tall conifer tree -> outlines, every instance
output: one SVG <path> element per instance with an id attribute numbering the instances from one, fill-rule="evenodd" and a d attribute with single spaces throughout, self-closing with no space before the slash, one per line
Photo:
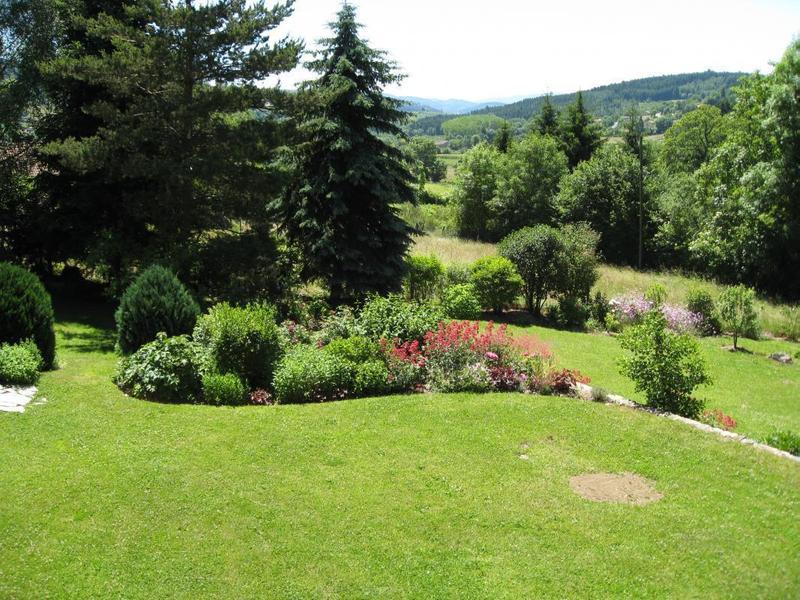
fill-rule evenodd
<path id="1" fill-rule="evenodd" d="M 534 123 L 534 129 L 543 135 L 549 135 L 558 139 L 560 133 L 558 113 L 551 101 L 551 94 L 546 94 L 540 112 L 536 117 Z"/>
<path id="2" fill-rule="evenodd" d="M 569 162 L 570 168 L 574 168 L 581 162 L 589 159 L 597 148 L 601 145 L 602 138 L 599 128 L 593 121 L 592 117 L 585 108 L 582 92 L 579 91 L 574 103 L 568 106 L 566 112 L 562 126 L 562 138 L 565 144 L 566 152 Z"/>
<path id="3" fill-rule="evenodd" d="M 391 206 L 395 202 L 414 201 L 414 179 L 401 151 L 383 140 L 381 135 L 404 136 L 399 126 L 404 120 L 401 102 L 384 96 L 383 87 L 401 80 L 393 62 L 387 60 L 385 54 L 370 47 L 360 36 L 354 7 L 344 4 L 332 26 L 333 36 L 321 41 L 322 49 L 308 67 L 319 74 L 319 78 L 301 87 L 304 141 L 297 151 L 297 169 L 293 184 L 275 206 L 288 238 L 302 250 L 306 275 L 320 278 L 327 283 L 333 303 L 349 301 L 371 292 L 383 293 L 398 289 L 405 271 L 404 256 L 411 242 L 411 231 Z"/>

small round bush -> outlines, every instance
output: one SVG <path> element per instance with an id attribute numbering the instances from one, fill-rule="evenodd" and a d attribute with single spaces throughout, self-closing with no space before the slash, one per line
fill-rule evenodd
<path id="1" fill-rule="evenodd" d="M 202 380 L 203 390 L 203 396 L 205 404 L 234 406 L 247 404 L 249 400 L 248 388 L 238 375 L 231 373 L 223 374 L 211 373 L 205 375 Z"/>
<path id="2" fill-rule="evenodd" d="M 355 369 L 354 388 L 354 396 L 361 397 L 386 394 L 390 392 L 391 388 L 389 381 L 389 372 L 385 363 L 377 360 L 373 360 L 356 365 Z"/>
<path id="3" fill-rule="evenodd" d="M 43 360 L 36 344 L 31 339 L 17 344 L 0 344 L 0 384 L 13 385 L 34 385 L 38 380 L 40 371 L 43 365 Z"/>
<path id="4" fill-rule="evenodd" d="M 357 319 L 357 328 L 361 334 L 373 340 L 386 339 L 399 339 L 404 341 L 417 340 L 422 340 L 427 332 L 437 329 L 438 323 L 445 317 L 440 307 L 426 303 L 420 304 L 406 301 L 399 296 L 380 297 L 376 296 L 367 301 Z"/>
<path id="5" fill-rule="evenodd" d="M 472 284 L 458 284 L 450 287 L 445 290 L 442 301 L 442 307 L 447 317 L 458 320 L 479 320 L 481 313 L 481 305 L 474 287 Z"/>
<path id="6" fill-rule="evenodd" d="M 121 359 L 114 380 L 120 389 L 133 397 L 161 402 L 180 403 L 196 403 L 202 401 L 203 389 L 203 375 L 207 369 L 207 358 L 203 348 L 185 336 L 168 337 L 163 333 L 158 333 L 156 340 L 143 346 L 132 355 Z"/>
<path id="7" fill-rule="evenodd" d="M 356 365 L 372 361 L 379 360 L 382 356 L 380 346 L 378 343 L 362 336 L 355 336 L 348 338 L 338 339 L 325 346 L 324 350 L 340 358 L 350 362 Z"/>
<path id="8" fill-rule="evenodd" d="M 470 265 L 461 263 L 455 263 L 447 265 L 445 273 L 445 280 L 447 285 L 450 286 L 469 283 L 471 279 L 471 269 Z"/>
<path id="9" fill-rule="evenodd" d="M 53 310 L 50 296 L 37 276 L 22 268 L 8 263 L 0 263 L 0 343 L 16 344 L 27 339 L 33 339 L 43 359 L 43 368 L 47 369 L 52 368 L 55 360 L 55 337 L 53 327 Z"/>
<path id="10" fill-rule="evenodd" d="M 500 312 L 507 307 L 515 304 L 523 286 L 523 282 L 513 263 L 505 257 L 491 256 L 477 260 L 472 267 L 471 281 L 475 289 L 482 306 Z"/>
<path id="11" fill-rule="evenodd" d="M 170 336 L 174 336 L 191 333 L 200 311 L 198 305 L 183 285 L 171 271 L 163 267 L 155 265 L 146 269 L 125 291 L 115 315 L 117 328 L 119 350 L 126 355 L 133 353 L 144 345 L 156 339 L 157 334 L 162 332 Z"/>
<path id="12" fill-rule="evenodd" d="M 739 336 L 757 339 L 759 335 L 758 317 L 755 308 L 755 291 L 741 284 L 733 287 L 726 288 L 719 297 L 719 315 L 723 325 L 732 335 L 734 349 L 738 349 L 738 340 Z"/>
<path id="13" fill-rule="evenodd" d="M 714 301 L 710 293 L 701 289 L 693 289 L 689 291 L 687 298 L 687 308 L 690 312 L 701 315 L 703 320 L 700 327 L 700 332 L 705 335 L 718 335 L 721 330 L 721 326 Z"/>
<path id="14" fill-rule="evenodd" d="M 411 255 L 406 258 L 407 274 L 404 283 L 408 299 L 418 301 L 424 301 L 432 299 L 437 293 L 441 285 L 445 272 L 442 262 L 434 255 L 427 256 L 417 255 Z"/>
<path id="15" fill-rule="evenodd" d="M 276 369 L 273 384 L 276 401 L 281 404 L 321 402 L 345 398 L 350 394 L 354 386 L 352 364 L 330 353 L 311 346 L 298 346 L 283 358 Z"/>
<path id="16" fill-rule="evenodd" d="M 281 331 L 276 322 L 276 311 L 272 306 L 265 304 L 252 304 L 245 307 L 235 307 L 223 302 L 211 308 L 208 313 L 199 319 L 193 335 L 194 339 L 207 349 L 218 373 L 234 373 L 255 388 L 267 388 L 271 383 L 275 367 L 282 354 Z"/>

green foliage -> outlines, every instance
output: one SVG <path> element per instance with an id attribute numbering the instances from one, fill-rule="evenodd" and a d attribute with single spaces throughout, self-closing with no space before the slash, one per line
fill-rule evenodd
<path id="1" fill-rule="evenodd" d="M 555 294 L 561 289 L 566 269 L 565 247 L 559 230 L 546 225 L 539 225 L 521 229 L 504 238 L 498 246 L 499 254 L 513 263 L 523 282 L 523 293 L 527 309 L 537 315 L 541 315 L 543 304 L 551 294 Z"/>
<path id="2" fill-rule="evenodd" d="M 513 134 L 510 123 L 504 120 L 500 128 L 497 132 L 493 141 L 496 148 L 502 153 L 506 153 L 511 145 Z"/>
<path id="3" fill-rule="evenodd" d="M 357 365 L 377 360 L 382 356 L 380 346 L 377 342 L 361 336 L 352 336 L 354 337 L 342 338 L 333 340 L 328 345 L 324 347 L 325 351 L 344 360 Z"/>
<path id="4" fill-rule="evenodd" d="M 43 368 L 44 362 L 37 346 L 32 340 L 26 340 L 15 344 L 0 344 L 0 384 L 9 385 L 33 385 L 39 380 L 39 371 Z"/>
<path id="5" fill-rule="evenodd" d="M 183 285 L 171 271 L 163 267 L 155 265 L 146 269 L 125 291 L 115 314 L 118 346 L 122 354 L 131 354 L 147 343 L 153 341 L 158 333 L 163 332 L 170 336 L 192 333 L 200 310 L 198 305 Z"/>
<path id="6" fill-rule="evenodd" d="M 387 136 L 403 136 L 400 125 L 406 117 L 401 101 L 384 96 L 383 87 L 400 82 L 394 63 L 387 61 L 384 54 L 369 47 L 360 36 L 354 6 L 344 4 L 333 24 L 333 37 L 322 40 L 322 49 L 307 66 L 320 77 L 304 84 L 296 100 L 299 111 L 301 142 L 294 153 L 295 171 L 286 191 L 273 205 L 279 221 L 289 240 L 302 251 L 305 276 L 319 278 L 327 284 L 334 304 L 361 298 L 369 292 L 384 293 L 398 291 L 405 273 L 404 257 L 411 242 L 409 226 L 399 218 L 392 204 L 415 201 L 414 177 L 408 166 L 404 152 L 386 141 Z"/>
<path id="7" fill-rule="evenodd" d="M 378 360 L 373 360 L 356 365 L 355 369 L 354 386 L 354 394 L 358 397 L 362 397 L 387 394 L 391 391 L 391 386 L 388 381 L 389 379 L 389 372 L 385 362 Z"/>
<path id="8" fill-rule="evenodd" d="M 723 291 L 718 300 L 719 317 L 726 331 L 730 332 L 733 337 L 733 348 L 738 350 L 738 338 L 742 336 L 758 338 L 758 317 L 754 308 L 755 291 L 745 286 L 739 283 L 739 285 L 727 288 Z"/>
<path id="9" fill-rule="evenodd" d="M 447 169 L 445 165 L 438 156 L 438 150 L 436 145 L 432 140 L 427 138 L 415 137 L 408 143 L 408 150 L 413 160 L 417 162 L 419 166 L 419 173 L 425 181 L 437 182 L 441 181 L 445 178 Z"/>
<path id="10" fill-rule="evenodd" d="M 195 340 L 206 348 L 218 372 L 223 374 L 234 373 L 254 388 L 267 388 L 272 380 L 274 368 L 282 354 L 280 331 L 276 323 L 276 310 L 268 304 L 251 304 L 245 307 L 235 307 L 223 302 L 213 307 L 198 320 L 193 336 Z"/>
<path id="11" fill-rule="evenodd" d="M 459 283 L 446 288 L 443 294 L 442 303 L 442 308 L 445 314 L 449 318 L 459 320 L 479 320 L 482 307 L 474 286 L 469 283 Z"/>
<path id="12" fill-rule="evenodd" d="M 687 309 L 691 312 L 702 315 L 703 319 L 700 329 L 704 335 L 718 335 L 721 331 L 721 325 L 714 300 L 708 291 L 697 288 L 689 290 L 687 297 Z"/>
<path id="13" fill-rule="evenodd" d="M 442 123 L 441 128 L 445 136 L 449 138 L 458 137 L 470 137 L 474 135 L 490 135 L 501 128 L 506 121 L 493 115 L 467 115 L 454 118 L 446 121 Z"/>
<path id="14" fill-rule="evenodd" d="M 507 307 L 514 305 L 523 286 L 523 281 L 512 262 L 508 258 L 497 256 L 491 256 L 477 260 L 472 267 L 471 281 L 482 307 L 490 308 L 498 313 Z"/>
<path id="15" fill-rule="evenodd" d="M 654 305 L 652 306 L 658 307 L 662 306 L 666 300 L 667 296 L 667 291 L 663 284 L 657 283 L 650 284 L 643 297 Z"/>
<path id="16" fill-rule="evenodd" d="M 561 227 L 560 232 L 564 246 L 566 269 L 560 290 L 560 295 L 588 302 L 591 290 L 599 278 L 598 266 L 599 262 L 598 249 L 600 238 L 599 234 L 595 232 L 585 223 L 567 224 Z"/>
<path id="17" fill-rule="evenodd" d="M 428 256 L 416 255 L 410 255 L 406 258 L 407 274 L 404 283 L 407 299 L 417 301 L 428 301 L 436 295 L 441 287 L 444 276 L 444 264 L 433 254 Z"/>
<path id="18" fill-rule="evenodd" d="M 7 263 L 0 262 L 0 343 L 14 344 L 30 338 L 35 342 L 41 354 L 45 370 L 53 367 L 55 359 L 55 336 L 53 328 L 53 310 L 50 296 L 37 276 L 20 267 Z"/>
<path id="19" fill-rule="evenodd" d="M 133 354 L 120 360 L 114 381 L 122 391 L 134 397 L 161 402 L 180 403 L 195 403 L 203 401 L 203 377 L 208 365 L 207 356 L 203 347 L 186 336 L 167 337 L 164 333 L 158 333 L 156 340 L 144 345 Z"/>
<path id="20" fill-rule="evenodd" d="M 446 266 L 446 281 L 448 286 L 452 286 L 462 284 L 468 284 L 471 279 L 471 267 L 466 263 L 451 263 Z"/>
<path id="21" fill-rule="evenodd" d="M 444 317 L 441 308 L 432 304 L 408 302 L 401 297 L 395 295 L 387 297 L 376 296 L 369 299 L 363 307 L 357 319 L 357 329 L 363 335 L 373 340 L 385 339 L 389 340 L 398 339 L 404 341 L 421 340 L 427 331 L 435 330 L 439 323 Z"/>
<path id="22" fill-rule="evenodd" d="M 281 360 L 275 372 L 273 385 L 277 402 L 283 404 L 321 402 L 345 398 L 353 391 L 354 381 L 351 363 L 331 353 L 309 346 L 297 346 Z"/>
<path id="23" fill-rule="evenodd" d="M 800 434 L 789 431 L 771 433 L 764 441 L 766 444 L 792 454 L 796 456 L 800 456 Z"/>
<path id="24" fill-rule="evenodd" d="M 222 374 L 214 373 L 208 373 L 202 378 L 203 399 L 206 404 L 225 406 L 234 406 L 247 404 L 249 396 L 247 386 L 238 375 L 231 373 Z"/>
<path id="25" fill-rule="evenodd" d="M 552 94 L 545 95 L 539 112 L 534 121 L 534 130 L 543 135 L 550 136 L 554 138 L 558 138 L 560 133 L 559 120 L 559 115 L 558 110 L 552 105 Z"/>
<path id="26" fill-rule="evenodd" d="M 561 138 L 564 144 L 569 166 L 572 170 L 582 162 L 590 159 L 593 154 L 602 144 L 602 140 L 599 126 L 594 122 L 594 118 L 585 108 L 582 92 L 578 91 L 575 102 L 567 107 L 563 117 L 561 132 Z"/>
<path id="27" fill-rule="evenodd" d="M 487 240 L 492 239 L 489 204 L 495 196 L 498 183 L 501 154 L 496 148 L 487 144 L 479 144 L 464 154 L 458 165 L 452 202 L 458 207 L 457 224 L 459 236 L 479 240 Z"/>
<path id="28" fill-rule="evenodd" d="M 727 123 L 718 107 L 701 104 L 698 108 L 688 113 L 670 127 L 665 134 L 663 144 L 661 148 L 661 159 L 666 169 L 672 173 L 693 173 L 704 164 L 710 160 L 715 149 L 725 141 Z"/>
<path id="29" fill-rule="evenodd" d="M 702 411 L 703 403 L 691 395 L 697 386 L 709 384 L 711 380 L 701 355 L 697 340 L 686 334 L 677 334 L 667 329 L 667 322 L 661 311 L 654 310 L 647 313 L 642 322 L 627 329 L 621 337 L 621 346 L 631 354 L 621 360 L 621 372 L 633 380 L 637 391 L 644 393 L 651 407 L 695 419 Z"/>

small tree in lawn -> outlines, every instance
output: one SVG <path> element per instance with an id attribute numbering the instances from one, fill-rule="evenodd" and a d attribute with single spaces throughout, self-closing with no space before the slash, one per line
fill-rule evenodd
<path id="1" fill-rule="evenodd" d="M 489 256 L 478 260 L 472 265 L 471 280 L 482 306 L 490 308 L 496 313 L 500 313 L 505 308 L 514 304 L 521 290 L 523 282 L 512 262 L 506 258 L 498 256 Z"/>
<path id="2" fill-rule="evenodd" d="M 738 351 L 738 337 L 757 331 L 758 327 L 758 318 L 755 311 L 754 304 L 755 292 L 742 284 L 725 289 L 720 296 L 718 303 L 719 316 L 725 329 L 731 332 L 733 339 L 733 349 Z"/>
<path id="3" fill-rule="evenodd" d="M 692 392 L 697 386 L 711 383 L 697 341 L 688 334 L 679 334 L 668 330 L 666 318 L 660 310 L 653 310 L 647 313 L 642 323 L 629 328 L 621 338 L 622 347 L 631 353 L 621 360 L 621 372 L 634 381 L 636 390 L 644 393 L 649 405 L 657 409 L 696 419 L 703 407 L 703 402 L 693 397 Z"/>
<path id="4" fill-rule="evenodd" d="M 307 66 L 320 75 L 318 79 L 304 84 L 298 99 L 303 139 L 296 154 L 295 180 L 275 206 L 281 224 L 288 237 L 303 252 L 305 276 L 321 278 L 328 284 L 333 304 L 352 300 L 371 292 L 384 293 L 400 289 L 406 271 L 404 256 L 411 242 L 411 230 L 400 218 L 391 204 L 415 200 L 414 179 L 402 151 L 384 141 L 383 135 L 405 137 L 399 126 L 405 118 L 401 102 L 383 95 L 383 88 L 402 79 L 384 53 L 370 48 L 360 37 L 355 8 L 345 3 L 332 25 L 333 37 L 321 41 L 323 48 Z"/>

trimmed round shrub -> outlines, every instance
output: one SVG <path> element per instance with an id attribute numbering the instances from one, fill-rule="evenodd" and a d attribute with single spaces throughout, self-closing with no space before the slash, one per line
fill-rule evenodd
<path id="1" fill-rule="evenodd" d="M 157 334 L 164 332 L 168 337 L 191 333 L 200 312 L 199 306 L 173 272 L 161 266 L 154 265 L 146 269 L 125 291 L 115 315 L 116 319 L 119 351 L 126 355 L 133 353 L 146 344 L 156 339 Z"/>
<path id="2" fill-rule="evenodd" d="M 473 264 L 471 276 L 471 280 L 482 307 L 490 308 L 498 313 L 507 307 L 515 304 L 523 286 L 523 282 L 514 265 L 509 259 L 497 256 L 492 256 L 479 259 Z"/>
<path id="3" fill-rule="evenodd" d="M 406 257 L 406 263 L 408 271 L 404 283 L 408 299 L 418 301 L 424 301 L 432 299 L 437 293 L 441 285 L 445 272 L 442 262 L 434 255 L 425 256 L 421 255 L 411 255 Z"/>
<path id="4" fill-rule="evenodd" d="M 161 402 L 180 403 L 199 403 L 203 396 L 203 375 L 207 369 L 207 359 L 204 349 L 186 336 L 167 337 L 164 333 L 158 333 L 155 341 L 146 344 L 129 357 L 125 357 L 120 360 L 114 381 L 122 391 L 134 397 Z"/>
<path id="5" fill-rule="evenodd" d="M 372 361 L 379 360 L 382 356 L 380 346 L 378 343 L 362 336 L 353 337 L 334 340 L 324 348 L 325 351 L 356 365 Z"/>
<path id="6" fill-rule="evenodd" d="M 217 371 L 222 374 L 229 373 L 235 374 L 255 388 L 267 388 L 271 383 L 275 367 L 282 354 L 281 333 L 276 321 L 276 310 L 268 304 L 252 304 L 245 307 L 235 307 L 223 302 L 211 308 L 208 313 L 199 319 L 193 335 L 194 339 L 207 349 Z"/>
<path id="7" fill-rule="evenodd" d="M 0 263 L 0 343 L 16 344 L 27 339 L 32 339 L 38 348 L 43 360 L 43 368 L 48 369 L 53 367 L 55 359 L 55 336 L 53 328 L 53 313 L 51 297 L 37 276 L 23 268 L 7 263 Z"/>
<path id="8" fill-rule="evenodd" d="M 391 390 L 389 382 L 389 371 L 384 361 L 372 360 L 357 365 L 355 369 L 354 384 L 354 394 L 359 397 L 388 394 Z"/>
<path id="9" fill-rule="evenodd" d="M 422 340 L 427 332 L 437 329 L 438 324 L 444 317 L 443 310 L 438 306 L 426 303 L 420 304 L 406 301 L 399 296 L 380 297 L 376 296 L 367 301 L 357 319 L 357 328 L 361 334 L 373 340 L 378 340 L 382 338 L 389 340 L 398 339 L 405 341 Z"/>
<path id="10" fill-rule="evenodd" d="M 352 363 L 330 353 L 311 346 L 298 346 L 283 358 L 276 369 L 273 384 L 276 401 L 282 404 L 320 402 L 341 399 L 349 396 L 354 387 Z"/>
<path id="11" fill-rule="evenodd" d="M 690 312 L 701 315 L 703 320 L 700 326 L 700 332 L 705 335 L 718 335 L 721 331 L 721 327 L 715 303 L 710 293 L 704 290 L 698 289 L 693 289 L 689 291 L 687 298 L 687 307 Z"/>
<path id="12" fill-rule="evenodd" d="M 447 317 L 458 320 L 479 320 L 481 313 L 481 304 L 476 293 L 474 286 L 471 284 L 457 284 L 446 289 L 443 295 L 442 303 L 442 307 Z"/>
<path id="13" fill-rule="evenodd" d="M 247 404 L 249 400 L 248 388 L 238 375 L 231 373 L 221 374 L 215 373 L 205 374 L 202 381 L 203 389 L 203 396 L 205 404 L 234 406 Z"/>
<path id="14" fill-rule="evenodd" d="M 32 340 L 27 340 L 16 344 L 0 344 L 0 384 L 13 385 L 34 385 L 38 380 L 40 371 L 43 366 L 43 360 L 38 348 Z"/>

